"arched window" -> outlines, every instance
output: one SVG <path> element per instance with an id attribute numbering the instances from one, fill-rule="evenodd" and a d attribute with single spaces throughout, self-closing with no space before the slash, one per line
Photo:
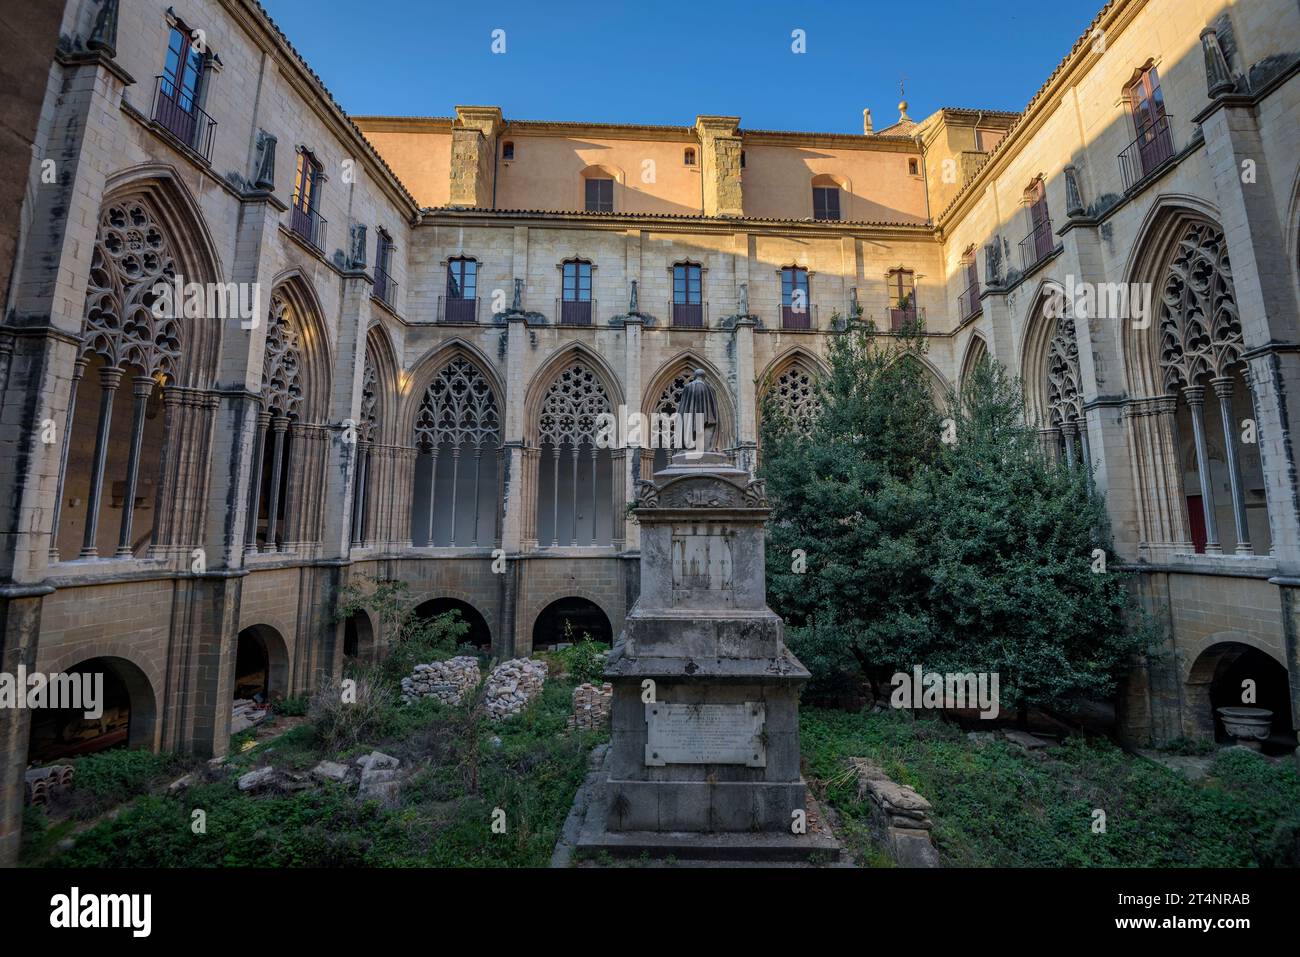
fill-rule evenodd
<path id="1" fill-rule="evenodd" d="M 807 432 L 821 411 L 821 405 L 816 393 L 817 374 L 813 371 L 813 367 L 801 359 L 795 359 L 788 364 L 771 381 L 766 393 L 766 400 L 775 406 L 785 418 L 801 431 Z"/>
<path id="2" fill-rule="evenodd" d="M 264 551 L 275 552 L 283 542 L 283 524 L 285 518 L 291 456 L 297 452 L 291 426 L 301 418 L 304 394 L 299 322 L 292 304 L 283 291 L 273 294 L 268 317 L 261 390 L 262 404 L 254 447 L 253 475 L 246 540 L 247 551 L 256 552 L 260 543 Z"/>
<path id="3" fill-rule="evenodd" d="M 685 166 L 692 166 L 696 165 L 696 150 L 692 147 L 688 147 L 684 149 L 683 160 Z"/>
<path id="4" fill-rule="evenodd" d="M 1124 89 L 1133 123 L 1135 140 L 1119 157 L 1126 189 L 1173 158 L 1173 146 L 1158 74 L 1154 65 L 1148 65 L 1137 72 L 1132 80 Z"/>
<path id="5" fill-rule="evenodd" d="M 1054 248 L 1054 238 L 1047 205 L 1045 187 L 1041 176 L 1035 179 L 1026 190 L 1023 199 L 1027 212 L 1029 231 L 1027 235 L 1020 243 L 1023 270 L 1029 270 L 1051 254 Z"/>
<path id="6" fill-rule="evenodd" d="M 671 376 L 664 384 L 651 410 L 651 417 L 648 423 L 649 434 L 643 437 L 643 477 L 665 468 L 680 444 L 680 438 L 683 432 L 681 420 L 676 418 L 685 386 L 694 377 L 694 370 L 704 364 L 688 356 L 679 362 Z M 729 392 L 723 384 L 709 379 L 719 404 L 719 418 L 717 438 L 719 450 L 726 452 L 734 445 L 729 399 Z"/>
<path id="7" fill-rule="evenodd" d="M 608 545 L 613 539 L 612 486 L 614 479 L 611 449 L 597 447 L 596 439 L 600 425 L 600 415 L 614 411 L 607 391 L 594 371 L 585 363 L 578 359 L 566 365 L 547 388 L 539 407 L 538 432 L 540 455 L 538 474 L 537 527 L 539 543 L 552 545 Z"/>
<path id="8" fill-rule="evenodd" d="M 781 285 L 781 312 L 783 329 L 808 329 L 812 327 L 812 308 L 810 300 L 809 273 L 805 267 L 791 266 L 780 269 Z"/>
<path id="9" fill-rule="evenodd" d="M 1078 349 L 1073 318 L 1061 317 L 1056 320 L 1056 330 L 1049 343 L 1046 374 L 1047 406 L 1050 427 L 1056 446 L 1055 451 L 1062 454 L 1069 467 L 1073 469 L 1080 457 L 1076 449 L 1078 445 L 1084 469 L 1091 469 L 1086 420 L 1083 413 L 1081 386 L 1078 358 Z"/>
<path id="10" fill-rule="evenodd" d="M 1160 365 L 1165 392 L 1179 397 L 1176 419 L 1183 488 L 1193 542 L 1196 552 L 1220 553 L 1229 536 L 1233 536 L 1237 554 L 1252 554 L 1254 541 L 1267 551 L 1270 536 L 1257 441 L 1247 448 L 1240 445 L 1243 420 L 1258 421 L 1253 410 L 1251 385 L 1242 356 L 1244 344 L 1223 230 L 1207 222 L 1196 222 L 1184 227 L 1157 290 Z M 1216 490 L 1229 490 L 1226 500 Z"/>
<path id="11" fill-rule="evenodd" d="M 170 294 L 178 274 L 171 244 L 150 203 L 141 197 L 108 203 L 102 211 L 89 275 L 80 355 L 75 365 L 70 400 L 70 426 L 65 437 L 62 490 L 52 536 L 57 548 L 66 555 L 80 536 L 80 558 L 91 558 L 114 549 L 114 529 L 102 526 L 107 478 L 108 508 L 120 510 L 114 551 L 120 558 L 135 555 L 152 540 L 153 477 L 157 474 L 164 438 L 161 413 L 164 389 L 175 381 L 182 350 L 179 303 L 156 299 L 153 288 L 161 281 Z M 116 399 L 126 377 L 133 397 L 128 406 Z M 88 373 L 99 390 L 89 394 L 78 386 Z M 149 527 L 137 527 L 142 516 L 151 520 Z"/>
<path id="12" fill-rule="evenodd" d="M 831 176 L 823 174 L 813 178 L 812 183 L 813 215 L 815 220 L 838 221 L 842 218 L 841 213 L 841 194 L 840 184 Z"/>
<path id="13" fill-rule="evenodd" d="M 497 476 L 501 431 L 499 407 L 494 391 L 484 374 L 468 359 L 458 356 L 446 365 L 427 387 L 415 420 L 414 441 L 418 455 L 415 471 L 412 513 L 412 541 L 418 541 L 425 547 L 479 545 L 485 540 L 496 541 Z M 461 466 L 467 452 L 473 456 L 473 469 Z"/>
<path id="14" fill-rule="evenodd" d="M 702 282 L 703 268 L 699 263 L 679 262 L 672 266 L 673 297 L 672 302 L 672 325 L 680 327 L 702 328 L 704 324 L 704 309 L 702 295 Z"/>

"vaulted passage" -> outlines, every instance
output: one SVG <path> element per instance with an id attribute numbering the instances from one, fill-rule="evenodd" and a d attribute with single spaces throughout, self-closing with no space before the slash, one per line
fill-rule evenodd
<path id="1" fill-rule="evenodd" d="M 94 701 L 87 697 L 80 699 L 82 707 L 42 708 L 32 712 L 27 762 L 35 766 L 119 747 L 151 745 L 156 712 L 154 694 L 145 675 L 134 665 L 122 659 L 101 657 L 88 660 L 67 671 L 84 690 L 87 686 L 83 676 L 89 676 L 94 687 L 101 689 Z"/>
<path id="2" fill-rule="evenodd" d="M 460 619 L 469 624 L 470 629 L 459 641 L 463 644 L 470 644 L 478 648 L 491 648 L 491 633 L 485 618 L 471 605 L 455 598 L 445 597 L 427 601 L 416 607 L 415 613 L 422 618 L 433 618 L 451 611 L 459 612 Z"/>
<path id="3" fill-rule="evenodd" d="M 562 643 L 574 643 L 587 637 L 611 646 L 613 641 L 612 627 L 606 615 L 595 603 L 581 597 L 567 597 L 553 602 L 542 611 L 535 622 L 533 633 L 533 648 L 549 647 Z"/>
<path id="4" fill-rule="evenodd" d="M 1199 656 L 1190 674 L 1186 688 L 1189 707 L 1197 735 L 1228 745 L 1237 740 L 1227 730 L 1218 709 L 1222 707 L 1236 707 L 1264 709 L 1272 712 L 1270 737 L 1261 744 L 1265 754 L 1289 754 L 1296 748 L 1296 735 L 1293 729 L 1290 689 L 1286 669 L 1268 654 L 1242 643 L 1225 642 L 1209 647 Z"/>
<path id="5" fill-rule="evenodd" d="M 260 705 L 285 696 L 288 692 L 288 657 L 284 641 L 276 630 L 266 625 L 256 625 L 239 632 L 235 660 L 233 695 L 234 700 L 251 700 Z"/>

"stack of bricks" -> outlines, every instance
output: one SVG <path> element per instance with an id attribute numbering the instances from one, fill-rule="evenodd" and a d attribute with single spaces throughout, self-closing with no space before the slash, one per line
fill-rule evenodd
<path id="1" fill-rule="evenodd" d="M 477 659 L 471 656 L 459 656 L 446 661 L 416 665 L 411 676 L 401 679 L 403 702 L 408 704 L 423 697 L 434 697 L 443 704 L 456 705 L 460 703 L 466 691 L 472 690 L 479 684 L 481 677 Z"/>
<path id="2" fill-rule="evenodd" d="M 609 724 L 612 699 L 612 685 L 608 682 L 598 687 L 590 683 L 584 683 L 575 688 L 572 697 L 572 713 L 568 720 L 568 729 L 600 730 Z"/>
<path id="3" fill-rule="evenodd" d="M 25 772 L 25 803 L 34 806 L 41 806 L 47 804 L 50 798 L 72 786 L 74 775 L 74 768 L 69 765 L 54 765 L 43 768 L 31 769 Z"/>
<path id="4" fill-rule="evenodd" d="M 485 697 L 485 706 L 491 719 L 497 721 L 521 712 L 532 698 L 541 693 L 548 670 L 547 662 L 521 658 L 503 661 L 489 675 Z"/>

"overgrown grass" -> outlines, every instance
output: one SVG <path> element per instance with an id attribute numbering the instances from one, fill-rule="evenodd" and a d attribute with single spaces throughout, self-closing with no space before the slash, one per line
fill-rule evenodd
<path id="1" fill-rule="evenodd" d="M 202 782 L 175 797 L 156 793 L 139 796 L 113 820 L 104 820 L 78 837 L 74 848 L 60 853 L 53 847 L 60 835 L 48 833 L 34 821 L 24 840 L 34 849 L 31 858 L 58 866 L 84 867 L 545 866 L 585 771 L 587 752 L 604 734 L 565 731 L 573 684 L 552 680 L 524 713 L 499 724 L 474 719 L 468 705 L 451 709 L 427 698 L 409 707 L 390 703 L 369 726 L 370 736 L 354 746 L 332 751 L 312 723 L 304 724 L 251 751 L 233 754 L 223 769 L 203 769 Z M 251 768 L 270 765 L 289 771 L 304 771 L 323 758 L 347 761 L 373 747 L 397 757 L 413 772 L 405 779 L 396 808 L 357 803 L 354 787 L 324 785 L 300 792 L 251 795 L 237 791 L 237 777 Z M 505 811 L 505 833 L 493 833 L 493 810 Z M 204 811 L 206 833 L 194 833 L 195 810 Z"/>
<path id="2" fill-rule="evenodd" d="M 849 756 L 872 758 L 896 781 L 913 786 L 933 804 L 934 839 L 946 866 L 1121 866 L 1218 867 L 1295 866 L 1300 826 L 1300 778 L 1292 764 L 1276 765 L 1241 750 L 1224 751 L 1216 757 L 1206 781 L 1193 784 L 1179 774 L 1128 753 L 1107 742 L 1072 738 L 1060 747 L 1032 755 L 999 740 L 977 747 L 958 729 L 931 717 L 914 721 L 895 712 L 861 715 L 807 708 L 801 712 L 801 737 L 809 775 L 827 783 L 828 798 L 843 817 L 851 846 L 875 864 L 879 860 L 867 834 L 867 809 L 856 797 L 856 781 L 844 774 Z M 1094 810 L 1105 811 L 1105 833 L 1093 833 Z"/>

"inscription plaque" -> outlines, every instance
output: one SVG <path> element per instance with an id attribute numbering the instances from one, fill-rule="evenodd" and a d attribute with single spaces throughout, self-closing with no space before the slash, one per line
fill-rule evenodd
<path id="1" fill-rule="evenodd" d="M 672 602 L 674 607 L 724 608 L 734 606 L 732 549 L 734 533 L 724 525 L 704 524 L 674 525 L 671 540 L 672 586 Z"/>
<path id="2" fill-rule="evenodd" d="M 762 737 L 765 719 L 765 705 L 760 702 L 733 704 L 672 704 L 660 702 L 644 705 L 648 739 L 645 748 L 645 766 L 661 766 L 668 764 L 743 764 L 750 767 L 766 767 L 766 751 Z"/>

